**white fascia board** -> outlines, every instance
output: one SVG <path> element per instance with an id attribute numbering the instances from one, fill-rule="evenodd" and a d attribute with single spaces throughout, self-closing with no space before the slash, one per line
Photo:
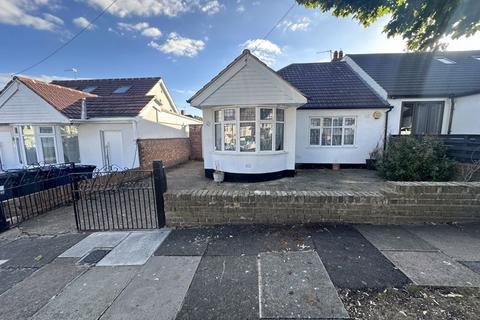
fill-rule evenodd
<path id="1" fill-rule="evenodd" d="M 0 108 L 18 91 L 20 83 L 18 80 L 14 80 L 16 81 L 12 81 L 7 88 L 4 88 L 4 89 L 0 96 Z"/>

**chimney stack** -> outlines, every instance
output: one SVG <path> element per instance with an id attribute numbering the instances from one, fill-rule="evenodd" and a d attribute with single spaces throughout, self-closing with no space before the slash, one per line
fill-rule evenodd
<path id="1" fill-rule="evenodd" d="M 87 112 L 86 99 L 84 98 L 82 98 L 81 105 L 81 120 L 87 120 Z"/>
<path id="2" fill-rule="evenodd" d="M 336 49 L 333 54 L 333 58 L 332 61 L 337 61 L 338 59 L 338 52 Z"/>

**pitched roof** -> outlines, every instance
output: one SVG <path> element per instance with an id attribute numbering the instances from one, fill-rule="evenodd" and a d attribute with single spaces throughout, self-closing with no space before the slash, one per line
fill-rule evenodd
<path id="1" fill-rule="evenodd" d="M 71 89 L 57 85 L 47 83 L 29 78 L 17 76 L 13 78 L 16 79 L 33 91 L 56 109 L 61 112 L 66 108 L 72 104 L 80 99 L 88 97 L 95 97 L 95 95 Z"/>
<path id="2" fill-rule="evenodd" d="M 148 96 L 144 94 L 132 95 L 117 94 L 104 96 L 84 92 L 59 85 L 23 77 L 16 76 L 6 87 L 14 80 L 18 80 L 34 92 L 57 110 L 70 119 L 80 119 L 81 115 L 81 100 L 85 98 L 87 109 L 87 118 L 104 117 L 132 117 L 137 116 L 142 109 L 155 97 L 153 96 Z M 62 81 L 56 81 L 57 84 Z"/>
<path id="3" fill-rule="evenodd" d="M 339 61 L 337 62 L 292 64 L 276 72 L 280 75 L 280 76 L 297 88 L 309 99 L 307 103 L 298 109 L 316 109 L 369 108 L 379 108 L 388 107 L 388 103 L 376 94 L 374 90 L 367 85 L 351 68 L 346 62 Z"/>
<path id="4" fill-rule="evenodd" d="M 96 87 L 91 93 L 101 96 L 117 95 L 114 91 L 120 87 L 129 87 L 127 91 L 121 95 L 126 96 L 134 96 L 138 95 L 145 96 L 161 78 L 159 77 L 148 77 L 144 78 L 129 78 L 107 79 L 92 79 L 70 80 L 56 80 L 51 82 L 51 83 L 77 90 L 82 91 L 89 87 Z"/>
<path id="5" fill-rule="evenodd" d="M 412 53 L 374 54 L 353 54 L 348 56 L 387 91 L 389 97 L 445 97 L 455 95 L 459 96 L 466 95 L 480 91 L 480 50 L 471 51 L 434 52 Z M 450 64 L 439 61 L 437 57 L 443 57 L 455 62 Z"/>
<path id="6" fill-rule="evenodd" d="M 88 118 L 105 117 L 136 117 L 140 112 L 155 96 L 136 96 L 116 96 L 94 97 L 90 97 L 85 99 Z M 63 110 L 64 114 L 71 119 L 79 119 L 81 116 L 81 100 L 79 100 Z"/>

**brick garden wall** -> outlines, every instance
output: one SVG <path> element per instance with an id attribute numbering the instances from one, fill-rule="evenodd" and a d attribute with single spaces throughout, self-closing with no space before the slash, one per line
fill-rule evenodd
<path id="1" fill-rule="evenodd" d="M 141 169 L 152 169 L 152 160 L 162 160 L 165 166 L 169 167 L 188 161 L 190 158 L 191 153 L 190 140 L 189 138 L 170 138 L 166 139 L 141 139 L 137 140 L 139 155 Z"/>
<path id="2" fill-rule="evenodd" d="M 380 192 L 354 192 L 286 191 L 244 191 L 198 190 L 167 192 L 165 196 L 165 209 L 167 217 L 167 224 L 171 226 L 191 226 L 225 224 L 256 224 L 269 223 L 280 224 L 337 223 L 396 224 L 423 223 L 434 222 L 439 223 L 480 221 L 480 182 L 462 183 L 455 182 L 441 183 L 389 182 L 386 189 Z"/>
<path id="3" fill-rule="evenodd" d="M 189 136 L 191 143 L 191 154 L 190 158 L 193 160 L 203 160 L 202 149 L 202 125 L 190 125 L 189 128 Z"/>

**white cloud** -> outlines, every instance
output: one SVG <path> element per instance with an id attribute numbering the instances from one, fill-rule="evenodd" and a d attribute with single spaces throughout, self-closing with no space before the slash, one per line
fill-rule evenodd
<path id="1" fill-rule="evenodd" d="M 157 28 L 153 27 L 150 27 L 145 29 L 140 33 L 144 36 L 156 38 L 162 35 L 161 31 Z"/>
<path id="2" fill-rule="evenodd" d="M 141 22 L 134 24 L 124 23 L 120 22 L 116 25 L 118 25 L 119 29 L 130 31 L 141 31 L 149 27 L 149 24 L 146 22 Z"/>
<path id="3" fill-rule="evenodd" d="M 288 30 L 293 31 L 305 31 L 309 28 L 311 21 L 308 17 L 303 17 L 295 22 L 291 21 L 285 21 L 281 24 L 281 28 L 282 26 L 286 32 Z"/>
<path id="4" fill-rule="evenodd" d="M 219 0 L 211 0 L 213 1 L 208 1 L 202 5 L 200 7 L 201 11 L 207 13 L 208 15 L 212 15 L 217 13 L 221 10 L 222 6 L 218 1 Z"/>
<path id="5" fill-rule="evenodd" d="M 167 54 L 172 54 L 178 56 L 195 57 L 205 46 L 205 42 L 201 40 L 192 39 L 183 37 L 174 32 L 169 34 L 168 39 L 162 44 L 152 41 L 147 45 Z"/>
<path id="6" fill-rule="evenodd" d="M 120 0 L 111 6 L 108 12 L 120 17 L 133 16 L 142 16 L 146 17 L 151 16 L 174 16 L 197 9 L 208 14 L 214 14 L 220 11 L 223 6 L 218 0 L 136 0 Z M 89 5 L 99 9 L 103 9 L 111 4 L 111 0 L 85 0 Z"/>
<path id="7" fill-rule="evenodd" d="M 140 32 L 143 36 L 155 38 L 159 37 L 163 34 L 162 33 L 159 29 L 155 27 L 151 27 L 147 22 L 141 22 L 134 24 L 119 22 L 117 25 L 120 30 L 124 30 L 132 32 L 136 31 Z"/>
<path id="8" fill-rule="evenodd" d="M 236 11 L 240 13 L 242 13 L 246 10 L 244 5 L 241 4 L 237 6 Z"/>
<path id="9" fill-rule="evenodd" d="M 84 17 L 81 16 L 74 19 L 73 18 L 73 23 L 77 26 L 83 28 L 87 28 L 88 26 L 88 30 L 93 30 L 96 26 L 90 23 L 90 21 Z"/>
<path id="10" fill-rule="evenodd" d="M 38 30 L 55 31 L 60 31 L 59 27 L 61 19 L 50 14 L 44 14 L 42 18 L 34 13 L 43 7 L 49 8 L 54 5 L 56 1 L 52 0 L 0 0 L 0 23 L 12 25 L 19 25 L 31 27 Z"/>
<path id="11" fill-rule="evenodd" d="M 273 64 L 278 56 L 283 52 L 280 47 L 274 43 L 268 40 L 260 39 L 252 39 L 246 41 L 242 46 L 252 51 L 253 54 L 263 61 L 268 64 Z"/>

